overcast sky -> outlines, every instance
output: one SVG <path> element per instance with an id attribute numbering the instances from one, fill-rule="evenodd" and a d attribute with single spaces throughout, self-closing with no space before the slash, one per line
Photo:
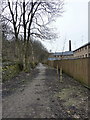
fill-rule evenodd
<path id="1" fill-rule="evenodd" d="M 59 36 L 59 38 L 58 39 L 54 41 L 44 42 L 43 43 L 45 46 L 49 51 L 52 50 L 52 52 L 59 52 L 65 50 L 63 51 L 68 51 L 69 47 L 68 46 L 68 41 L 71 40 L 72 44 L 72 50 L 74 50 L 88 42 L 88 0 L 65 0 L 65 3 L 64 8 L 65 12 L 64 12 L 62 17 L 58 18 L 55 23 L 52 24 L 52 27 L 56 27 L 56 30 Z"/>

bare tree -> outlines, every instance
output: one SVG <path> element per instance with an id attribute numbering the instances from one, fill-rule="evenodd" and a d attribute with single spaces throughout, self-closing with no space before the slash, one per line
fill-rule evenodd
<path id="1" fill-rule="evenodd" d="M 16 39 L 17 44 L 18 42 L 20 34 L 21 35 L 23 35 L 24 43 L 23 47 L 24 55 L 23 60 L 24 66 L 24 70 L 27 69 L 28 65 L 28 54 L 27 56 L 29 42 L 31 37 L 36 38 L 37 40 L 37 38 L 50 40 L 56 36 L 55 33 L 51 32 L 49 28 L 49 24 L 56 19 L 57 16 L 61 16 L 63 12 L 63 8 L 64 2 L 61 0 L 47 0 L 49 1 L 43 0 L 27 0 L 23 0 L 23 2 L 19 0 L 13 1 L 15 2 L 9 2 L 11 1 L 7 0 L 7 4 L 2 10 L 2 17 L 6 19 L 13 27 L 13 31 Z M 7 11 L 9 12 L 6 12 Z"/>

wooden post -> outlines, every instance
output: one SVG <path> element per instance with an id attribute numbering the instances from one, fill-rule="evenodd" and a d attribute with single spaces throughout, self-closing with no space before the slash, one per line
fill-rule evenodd
<path id="1" fill-rule="evenodd" d="M 58 70 L 58 64 L 57 67 L 57 75 L 59 73 Z"/>
<path id="2" fill-rule="evenodd" d="M 60 69 L 60 82 L 62 82 L 62 66 Z"/>

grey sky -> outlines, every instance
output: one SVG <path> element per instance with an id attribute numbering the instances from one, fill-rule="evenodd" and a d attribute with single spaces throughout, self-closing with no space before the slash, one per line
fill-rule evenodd
<path id="1" fill-rule="evenodd" d="M 88 0 L 65 0 L 65 4 L 64 9 L 65 11 L 62 17 L 58 18 L 55 23 L 52 24 L 52 26 L 57 28 L 57 32 L 60 37 L 59 37 L 56 41 L 44 42 L 43 43 L 48 50 L 52 50 L 52 52 L 55 52 L 62 51 L 62 50 L 64 46 L 64 51 L 67 51 L 68 49 L 68 41 L 71 40 L 72 42 L 72 50 L 73 50 L 79 47 L 88 42 Z"/>

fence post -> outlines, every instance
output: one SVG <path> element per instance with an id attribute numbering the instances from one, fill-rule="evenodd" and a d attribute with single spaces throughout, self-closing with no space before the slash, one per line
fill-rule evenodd
<path id="1" fill-rule="evenodd" d="M 58 70 L 58 64 L 57 67 L 57 75 L 59 73 Z"/>
<path id="2" fill-rule="evenodd" d="M 62 67 L 60 67 L 60 82 L 62 82 Z"/>

